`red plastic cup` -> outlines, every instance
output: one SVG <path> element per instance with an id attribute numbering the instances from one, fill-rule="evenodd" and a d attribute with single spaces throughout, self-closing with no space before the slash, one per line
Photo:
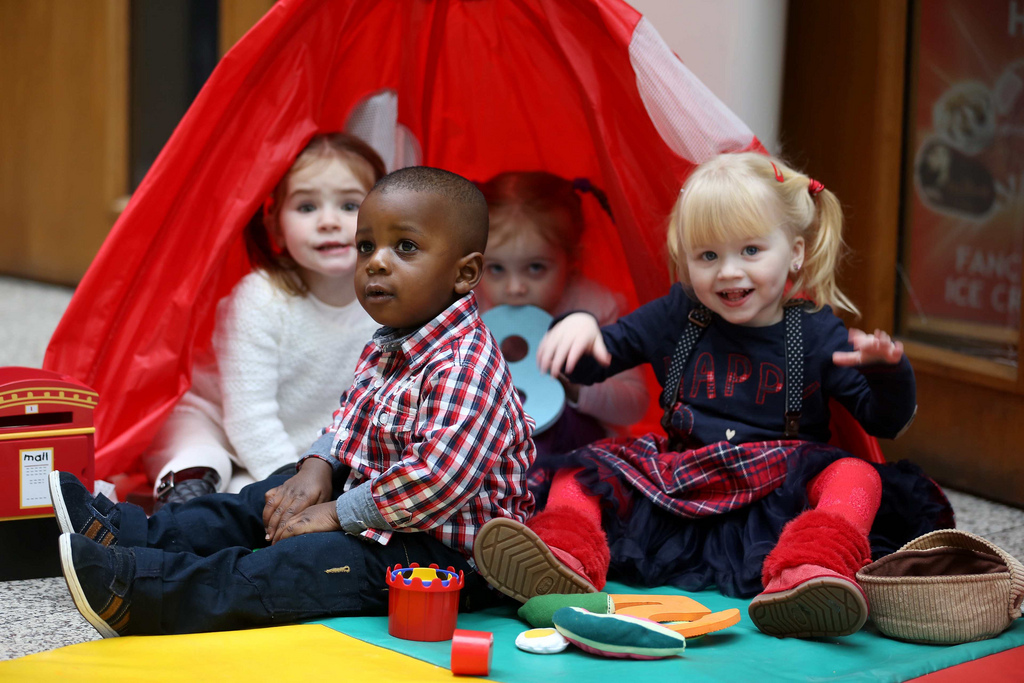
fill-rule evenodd
<path id="1" fill-rule="evenodd" d="M 455 630 L 459 604 L 459 592 L 464 584 L 463 572 L 457 572 L 452 566 L 441 570 L 435 563 L 425 568 L 413 563 L 407 568 L 397 565 L 387 570 L 386 582 L 389 587 L 389 610 L 388 631 L 391 636 L 409 640 L 432 642 L 452 639 Z"/>

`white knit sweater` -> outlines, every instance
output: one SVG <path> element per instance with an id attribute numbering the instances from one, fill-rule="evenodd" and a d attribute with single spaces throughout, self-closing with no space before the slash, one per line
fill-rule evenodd
<path id="1" fill-rule="evenodd" d="M 200 398 L 222 408 L 222 424 L 235 454 L 233 459 L 259 481 L 284 464 L 292 463 L 312 444 L 339 406 L 340 395 L 351 385 L 358 357 L 378 326 L 355 300 L 344 307 L 329 306 L 310 294 L 303 297 L 291 296 L 274 287 L 263 273 L 253 272 L 243 278 L 230 294 L 219 303 L 213 342 L 216 361 L 194 368 L 190 399 Z"/>

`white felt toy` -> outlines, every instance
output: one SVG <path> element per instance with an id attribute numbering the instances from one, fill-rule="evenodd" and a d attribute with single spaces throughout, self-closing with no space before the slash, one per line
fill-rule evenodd
<path id="1" fill-rule="evenodd" d="M 552 654 L 564 651 L 570 642 L 554 628 L 535 628 L 520 633 L 516 639 L 515 644 L 519 649 L 536 654 Z"/>

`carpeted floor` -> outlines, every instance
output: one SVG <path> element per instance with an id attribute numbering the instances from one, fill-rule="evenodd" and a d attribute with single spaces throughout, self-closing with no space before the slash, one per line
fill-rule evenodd
<path id="1" fill-rule="evenodd" d="M 0 642 L 0 661 L 99 638 L 98 633 L 77 613 L 62 577 L 21 581 L 0 582 L 0 623 L 4 627 Z M 41 367 L 45 347 L 71 296 L 70 289 L 0 276 L 0 366 Z M 956 512 L 959 527 L 983 536 L 1015 556 L 1024 559 L 1024 511 L 990 502 L 974 496 L 947 490 Z M 10 552 L 5 547 L 0 552 Z"/>

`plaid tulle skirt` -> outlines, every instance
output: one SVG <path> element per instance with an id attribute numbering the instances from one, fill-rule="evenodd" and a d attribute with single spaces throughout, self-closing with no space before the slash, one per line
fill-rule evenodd
<path id="1" fill-rule="evenodd" d="M 543 508 L 552 474 L 559 469 L 580 469 L 575 478 L 589 491 L 602 498 L 603 522 L 611 550 L 610 578 L 642 586 L 672 585 L 691 592 L 714 587 L 730 597 L 749 597 L 761 592 L 761 569 L 764 559 L 774 547 L 784 524 L 809 508 L 807 484 L 832 462 L 851 455 L 837 448 L 812 442 L 778 441 L 736 445 L 725 442 L 679 452 L 667 450 L 669 441 L 661 434 L 651 434 L 638 438 L 605 439 L 562 455 L 542 454 L 529 474 L 531 487 Z M 882 480 L 882 501 L 870 535 L 873 558 L 889 554 L 911 539 L 936 529 L 953 527 L 953 511 L 941 489 L 914 464 L 906 461 L 875 466 Z"/>

